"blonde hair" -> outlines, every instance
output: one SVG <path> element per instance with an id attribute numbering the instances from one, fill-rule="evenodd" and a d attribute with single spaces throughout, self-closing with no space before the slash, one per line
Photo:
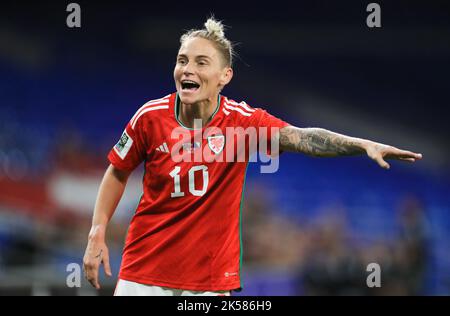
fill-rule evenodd
<path id="1" fill-rule="evenodd" d="M 216 48 L 221 54 L 225 62 L 226 66 L 232 67 L 233 59 L 234 55 L 233 44 L 225 37 L 224 30 L 224 26 L 221 21 L 217 21 L 214 17 L 210 17 L 204 24 L 205 28 L 200 30 L 196 29 L 192 29 L 188 31 L 181 36 L 180 41 L 181 45 L 183 45 L 187 39 L 198 37 L 203 38 L 209 40 L 214 44 Z"/>

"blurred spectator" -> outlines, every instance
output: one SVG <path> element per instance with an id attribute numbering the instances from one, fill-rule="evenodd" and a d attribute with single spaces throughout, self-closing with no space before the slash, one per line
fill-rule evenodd
<path id="1" fill-rule="evenodd" d="M 350 245 L 347 228 L 343 218 L 338 215 L 340 212 L 331 212 L 332 216 L 325 216 L 318 225 L 310 228 L 310 246 L 304 266 L 300 267 L 301 271 L 300 281 L 302 284 L 304 294 L 309 295 L 355 295 L 362 294 L 361 290 L 364 280 L 361 276 L 363 271 L 360 264 L 358 254 L 358 249 L 353 249 Z"/>
<path id="2" fill-rule="evenodd" d="M 428 250 L 427 252 L 428 236 L 422 204 L 415 198 L 408 197 L 403 200 L 399 210 L 400 220 L 399 238 L 392 240 L 377 240 L 368 246 L 363 244 L 358 247 L 354 246 L 347 237 L 350 233 L 347 227 L 343 224 L 342 217 L 337 217 L 338 211 L 331 212 L 332 216 L 325 217 L 318 226 L 310 228 L 311 237 L 309 250 L 305 264 L 299 267 L 300 271 L 299 281 L 302 291 L 298 291 L 307 295 L 418 295 L 423 294 L 427 266 Z M 370 263 L 378 263 L 381 268 L 381 287 L 370 288 L 366 287 L 366 266 Z"/>
<path id="3" fill-rule="evenodd" d="M 423 294 L 425 281 L 426 273 L 428 267 L 429 249 L 428 245 L 430 240 L 428 225 L 425 217 L 425 213 L 423 205 L 416 196 L 405 197 L 400 206 L 400 235 L 397 247 L 399 254 L 399 263 L 405 271 L 405 279 L 404 279 L 407 295 L 418 295 Z"/>
<path id="4" fill-rule="evenodd" d="M 271 199 L 270 190 L 257 182 L 247 188 L 246 197 L 246 201 L 242 216 L 244 255 L 244 261 L 247 266 L 281 267 L 288 269 L 296 266 L 301 259 L 306 248 L 306 244 L 298 225 L 291 219 L 287 218 L 277 213 L 277 208 Z"/>

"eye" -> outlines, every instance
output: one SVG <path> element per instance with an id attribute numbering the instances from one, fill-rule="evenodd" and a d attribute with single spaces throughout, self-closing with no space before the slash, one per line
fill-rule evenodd
<path id="1" fill-rule="evenodd" d="M 198 65 L 203 66 L 207 65 L 208 63 L 204 60 L 200 60 L 199 62 L 198 60 Z"/>
<path id="2" fill-rule="evenodd" d="M 186 59 L 182 58 L 179 58 L 177 61 L 177 63 L 181 65 L 185 65 L 187 63 Z"/>

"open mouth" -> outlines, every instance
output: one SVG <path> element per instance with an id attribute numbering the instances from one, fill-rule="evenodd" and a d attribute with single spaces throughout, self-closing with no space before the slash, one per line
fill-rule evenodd
<path id="1" fill-rule="evenodd" d="M 189 80 L 184 80 L 181 82 L 181 86 L 182 90 L 189 91 L 196 91 L 200 86 L 199 84 L 193 81 Z"/>

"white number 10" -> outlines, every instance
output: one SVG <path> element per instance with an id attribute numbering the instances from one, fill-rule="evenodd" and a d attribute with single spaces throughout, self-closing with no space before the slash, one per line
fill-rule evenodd
<path id="1" fill-rule="evenodd" d="M 197 196 L 202 196 L 205 194 L 208 187 L 209 180 L 208 167 L 200 164 L 199 166 L 192 166 L 188 173 L 189 183 L 189 191 L 192 195 Z M 171 193 L 171 197 L 183 197 L 185 192 L 181 192 L 180 183 L 180 175 L 181 167 L 177 166 L 168 174 L 174 179 L 174 192 Z M 203 189 L 199 190 L 195 188 L 195 172 L 202 170 L 203 182 Z"/>

